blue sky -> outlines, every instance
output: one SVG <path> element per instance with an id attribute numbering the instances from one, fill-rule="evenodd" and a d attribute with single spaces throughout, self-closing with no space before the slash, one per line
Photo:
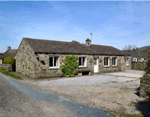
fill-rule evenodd
<path id="1" fill-rule="evenodd" d="M 45 39 L 64 41 L 70 41 L 75 40 L 85 44 L 85 39 L 89 37 L 90 39 L 90 33 L 93 33 L 92 40 L 92 44 L 111 45 L 119 49 L 121 49 L 126 45 L 130 44 L 139 47 L 143 46 L 150 45 L 150 2 L 132 2 L 128 1 L 124 2 L 101 2 L 103 1 L 95 2 L 51 2 L 49 1 L 45 2 L 0 2 L 0 52 L 6 52 L 7 46 L 11 46 L 13 48 L 18 48 L 23 36 L 24 37 L 38 38 Z"/>

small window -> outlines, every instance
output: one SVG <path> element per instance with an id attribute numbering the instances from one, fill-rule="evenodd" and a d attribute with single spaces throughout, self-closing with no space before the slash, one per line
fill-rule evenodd
<path id="1" fill-rule="evenodd" d="M 112 64 L 113 66 L 117 66 L 117 59 L 118 58 L 114 57 L 112 59 Z"/>
<path id="2" fill-rule="evenodd" d="M 79 57 L 79 67 L 86 67 L 86 57 Z"/>
<path id="3" fill-rule="evenodd" d="M 104 60 L 104 66 L 109 66 L 109 57 L 105 57 Z"/>
<path id="4" fill-rule="evenodd" d="M 97 65 L 97 58 L 94 58 L 94 65 Z"/>
<path id="5" fill-rule="evenodd" d="M 125 61 L 126 61 L 126 65 L 129 66 L 129 58 L 126 58 Z"/>
<path id="6" fill-rule="evenodd" d="M 58 64 L 58 57 L 50 57 L 49 60 L 49 67 L 58 68 L 59 67 Z"/>

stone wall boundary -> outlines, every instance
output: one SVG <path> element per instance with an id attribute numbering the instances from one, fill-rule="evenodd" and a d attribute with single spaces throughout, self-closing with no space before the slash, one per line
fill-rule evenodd
<path id="1" fill-rule="evenodd" d="M 0 64 L 0 69 L 3 69 L 9 72 L 12 72 L 12 65 L 10 64 Z"/>
<path id="2" fill-rule="evenodd" d="M 136 62 L 132 61 L 131 64 L 131 69 L 136 70 L 144 70 L 144 69 L 146 62 Z"/>

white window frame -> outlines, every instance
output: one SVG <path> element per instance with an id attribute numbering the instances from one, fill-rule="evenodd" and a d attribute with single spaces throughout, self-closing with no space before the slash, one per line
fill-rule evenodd
<path id="1" fill-rule="evenodd" d="M 112 66 L 117 66 L 117 57 L 112 57 Z M 115 58 L 115 65 L 113 65 L 113 58 Z"/>
<path id="2" fill-rule="evenodd" d="M 50 56 L 49 59 L 49 68 L 59 68 L 60 67 L 59 58 L 58 56 L 54 56 Z M 54 66 L 54 57 L 57 57 L 58 59 L 58 66 Z M 50 58 L 52 57 L 53 59 L 53 67 L 50 67 Z"/>
<path id="3" fill-rule="evenodd" d="M 110 62 L 109 58 L 111 57 L 106 57 L 108 56 L 104 57 L 104 67 L 109 67 L 110 66 Z M 105 65 L 105 58 L 108 58 L 108 65 Z"/>
<path id="4" fill-rule="evenodd" d="M 81 67 L 87 67 L 87 58 L 84 56 L 79 56 L 79 58 L 83 59 L 81 58 L 85 58 L 84 66 L 80 65 L 78 66 Z M 82 61 L 82 60 L 81 59 L 81 61 Z M 78 64 L 79 64 L 79 63 L 78 62 Z"/>
<path id="5" fill-rule="evenodd" d="M 126 66 L 129 66 L 130 65 L 129 60 L 129 58 L 126 58 L 126 59 L 125 63 L 126 61 Z M 128 62 L 127 63 L 127 61 L 128 61 Z"/>
<path id="6" fill-rule="evenodd" d="M 2 59 L 0 59 L 0 64 L 2 64 Z"/>
<path id="7" fill-rule="evenodd" d="M 138 58 L 133 57 L 132 60 L 136 62 L 138 61 Z"/>

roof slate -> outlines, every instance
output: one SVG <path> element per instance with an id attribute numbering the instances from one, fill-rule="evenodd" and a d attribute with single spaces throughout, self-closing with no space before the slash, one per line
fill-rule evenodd
<path id="1" fill-rule="evenodd" d="M 48 40 L 37 39 L 29 38 L 23 38 L 30 46 L 36 53 L 56 53 L 61 54 L 59 53 L 66 54 L 79 54 L 96 55 L 101 55 L 99 54 L 108 55 L 126 55 L 123 53 L 118 49 L 111 46 L 95 45 L 92 44 L 91 46 L 87 46 L 86 44 L 75 43 L 69 42 L 58 41 Z"/>
<path id="2" fill-rule="evenodd" d="M 7 50 L 1 57 L 0 55 L 0 59 L 3 59 L 7 57 L 14 57 L 16 55 L 17 49 L 9 49 L 11 50 Z"/>
<path id="3" fill-rule="evenodd" d="M 124 55 L 125 54 L 128 54 L 132 56 L 133 57 L 139 58 L 143 58 L 147 59 L 148 53 L 136 50 L 135 51 L 133 50 L 123 50 Z"/>

